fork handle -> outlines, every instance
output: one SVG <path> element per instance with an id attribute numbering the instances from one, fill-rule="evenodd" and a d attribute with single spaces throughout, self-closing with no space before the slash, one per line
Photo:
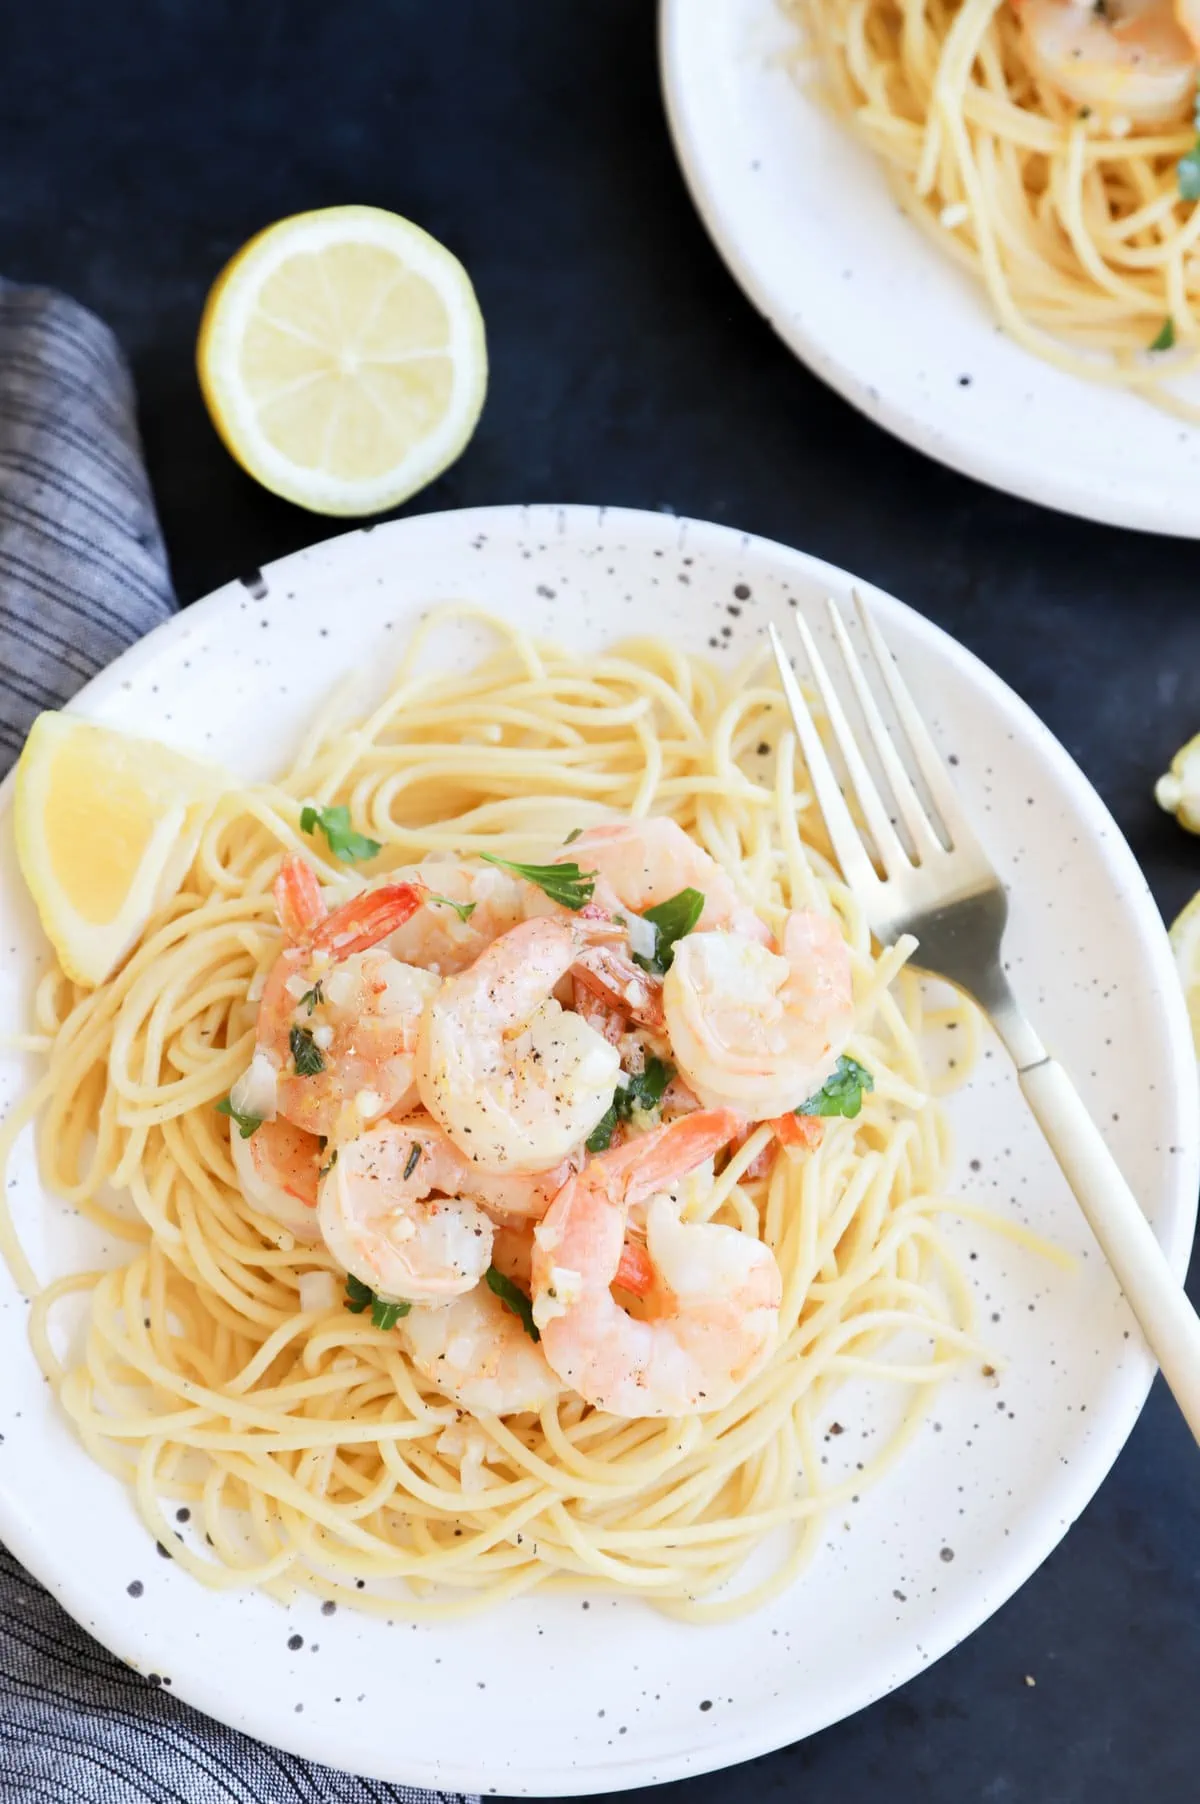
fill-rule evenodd
<path id="1" fill-rule="evenodd" d="M 1056 1060 L 1048 1058 L 1019 1072 L 1023 1092 L 1106 1257 L 1194 1436 L 1200 1442 L 1200 1319 L 1171 1270 L 1155 1234 L 1066 1071 Z"/>

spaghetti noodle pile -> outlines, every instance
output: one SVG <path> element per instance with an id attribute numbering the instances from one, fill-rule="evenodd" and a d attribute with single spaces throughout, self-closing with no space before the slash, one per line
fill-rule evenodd
<path id="1" fill-rule="evenodd" d="M 1176 122 L 1140 126 L 1119 110 L 1083 107 L 1040 79 L 1031 67 L 1011 0 L 783 0 L 819 70 L 820 87 L 858 136 L 880 157 L 901 206 L 940 247 L 983 282 L 998 320 L 1012 337 L 1049 362 L 1091 380 L 1130 389 L 1188 420 L 1200 419 L 1200 407 L 1179 392 L 1179 383 L 1200 365 L 1200 206 L 1200 163 L 1190 178 L 1198 127 L 1186 114 Z M 811 79 L 811 65 L 804 58 L 796 65 L 802 81 Z"/>
<path id="2" fill-rule="evenodd" d="M 294 1589 L 389 1614 L 446 1615 L 558 1583 L 612 1586 L 687 1619 L 712 1619 L 759 1604 L 787 1584 L 812 1547 L 824 1510 L 867 1485 L 918 1423 L 936 1380 L 974 1353 L 969 1291 L 941 1234 L 950 1136 L 921 1051 L 924 1030 L 954 1025 L 959 1077 L 973 1060 L 977 1017 L 964 1003 L 930 1017 L 902 944 L 876 956 L 863 918 L 833 867 L 779 690 L 756 663 L 728 676 L 649 637 L 588 658 L 568 655 L 494 621 L 495 650 L 466 675 L 437 655 L 443 612 L 414 633 L 387 699 L 359 726 L 345 729 L 328 709 L 280 783 L 231 791 L 217 806 L 183 886 L 115 977 L 89 992 L 52 973 L 37 996 L 46 1073 L 5 1130 L 8 1146 L 35 1115 L 43 1183 L 129 1249 L 116 1270 L 70 1274 L 40 1290 L 8 1222 L 3 1250 L 34 1300 L 32 1341 L 65 1411 L 95 1459 L 130 1482 L 148 1531 L 202 1582 Z M 669 813 L 718 859 L 772 927 L 794 906 L 833 913 L 851 950 L 858 1024 L 849 1049 L 876 1079 L 856 1120 L 829 1120 L 820 1146 L 796 1162 L 780 1152 L 764 1177 L 747 1176 L 770 1133 L 761 1127 L 730 1160 L 694 1218 L 728 1222 L 770 1243 L 784 1277 L 778 1348 L 726 1409 L 675 1420 L 619 1420 L 566 1393 L 536 1416 L 472 1417 L 448 1403 L 409 1363 L 402 1332 L 344 1307 L 343 1275 L 322 1246 L 305 1246 L 242 1200 L 231 1163 L 228 1119 L 214 1108 L 249 1062 L 260 979 L 280 949 L 270 890 L 283 853 L 304 852 L 335 896 L 363 881 L 327 860 L 299 828 L 302 803 L 348 804 L 356 827 L 383 844 L 370 875 L 436 852 L 544 856 L 574 829 L 614 815 Z M 898 1435 L 848 1482 L 823 1484 L 817 1447 L 835 1389 L 850 1373 L 887 1377 L 907 1398 Z M 54 1314 L 62 1304 L 87 1312 L 79 1357 L 65 1358 Z M 767 1537 L 770 1571 L 721 1591 Z M 193 1521 L 180 1541 L 172 1518 L 185 1503 Z"/>

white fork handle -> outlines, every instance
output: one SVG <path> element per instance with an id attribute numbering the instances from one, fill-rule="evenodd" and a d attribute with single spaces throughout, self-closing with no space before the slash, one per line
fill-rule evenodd
<path id="1" fill-rule="evenodd" d="M 1149 1223 L 1064 1068 L 1051 1058 L 1020 1072 L 1021 1088 L 1096 1237 L 1196 1439 L 1200 1442 L 1200 1319 L 1172 1272 Z"/>

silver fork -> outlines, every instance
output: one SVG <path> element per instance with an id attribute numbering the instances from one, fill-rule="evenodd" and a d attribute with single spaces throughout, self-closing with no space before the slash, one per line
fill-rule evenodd
<path id="1" fill-rule="evenodd" d="M 1014 997 L 1000 958 L 1008 910 L 1007 895 L 974 832 L 926 726 L 867 608 L 856 593 L 860 622 L 907 743 L 907 751 L 940 818 L 946 844 L 929 816 L 869 687 L 836 602 L 827 602 L 832 628 L 873 749 L 915 853 L 912 857 L 898 834 L 806 623 L 797 615 L 796 626 L 882 872 L 881 876 L 859 832 L 774 623 L 769 633 L 810 779 L 842 872 L 880 943 L 889 944 L 906 932 L 919 940 L 918 964 L 964 990 L 983 1007 L 1013 1059 L 1022 1091 L 1145 1335 L 1194 1435 L 1200 1441 L 1200 1321 L 1170 1269 L 1149 1223 L 1065 1070 L 1048 1053 Z"/>

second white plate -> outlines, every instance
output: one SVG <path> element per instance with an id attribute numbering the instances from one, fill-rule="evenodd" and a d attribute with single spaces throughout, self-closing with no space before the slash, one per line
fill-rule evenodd
<path id="1" fill-rule="evenodd" d="M 1200 432 L 1131 395 L 1078 379 L 1042 362 L 1000 332 L 982 288 L 941 253 L 897 207 L 880 164 L 793 77 L 786 54 L 795 34 L 774 0 L 661 0 L 661 63 L 668 113 L 677 150 L 696 205 L 731 271 L 768 322 L 814 372 L 880 425 L 939 461 L 1015 495 L 1098 521 L 1187 537 L 1200 537 Z"/>

